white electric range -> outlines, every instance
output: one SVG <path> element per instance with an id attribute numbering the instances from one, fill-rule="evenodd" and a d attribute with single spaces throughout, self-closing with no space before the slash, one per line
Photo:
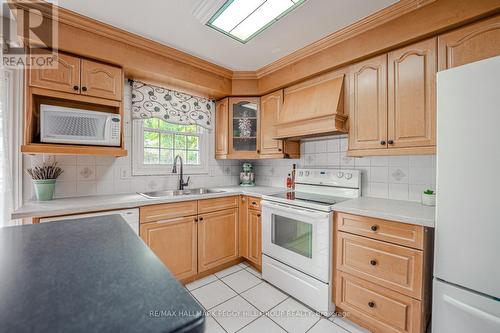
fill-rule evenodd
<path id="1" fill-rule="evenodd" d="M 262 275 L 264 279 L 316 310 L 323 313 L 333 312 L 335 307 L 332 301 L 331 268 L 333 245 L 333 216 L 334 204 L 346 200 L 359 197 L 361 193 L 361 178 L 359 170 L 331 169 L 298 169 L 296 173 L 295 190 L 274 195 L 263 196 L 262 207 Z"/>

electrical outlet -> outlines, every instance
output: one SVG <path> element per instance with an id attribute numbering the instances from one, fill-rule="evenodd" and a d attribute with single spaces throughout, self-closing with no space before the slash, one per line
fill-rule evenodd
<path id="1" fill-rule="evenodd" d="M 215 169 L 214 167 L 210 167 L 209 170 L 209 175 L 210 177 L 214 177 L 215 175 Z"/>
<path id="2" fill-rule="evenodd" d="M 121 168 L 120 169 L 120 178 L 122 179 L 126 179 L 130 178 L 130 174 L 128 168 L 124 167 L 123 167 Z"/>

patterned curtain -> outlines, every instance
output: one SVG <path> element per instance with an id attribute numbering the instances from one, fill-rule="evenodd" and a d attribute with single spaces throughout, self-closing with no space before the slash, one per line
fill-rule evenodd
<path id="1" fill-rule="evenodd" d="M 213 130 L 213 114 L 215 106 L 214 101 L 201 97 L 194 96 L 160 87 L 143 83 L 138 81 L 132 81 L 132 119 L 139 119 L 157 118 L 176 124 L 192 125 L 196 124 L 209 130 Z"/>

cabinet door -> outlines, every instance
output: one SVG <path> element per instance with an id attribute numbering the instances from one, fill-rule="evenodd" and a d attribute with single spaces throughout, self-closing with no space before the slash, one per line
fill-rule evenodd
<path id="1" fill-rule="evenodd" d="M 195 217 L 185 217 L 142 224 L 140 225 L 140 235 L 143 240 L 172 273 L 178 279 L 184 279 L 193 276 L 197 274 L 197 226 L 195 222 Z"/>
<path id="2" fill-rule="evenodd" d="M 215 131 L 215 150 L 216 158 L 225 158 L 228 153 L 229 119 L 229 102 L 228 98 L 225 98 L 216 102 Z"/>
<path id="3" fill-rule="evenodd" d="M 282 106 L 283 98 L 283 90 L 280 90 L 261 97 L 260 140 L 260 155 L 273 154 L 282 154 L 283 148 L 283 140 L 275 140 L 272 138 L 276 137 L 276 132 L 275 125 L 278 121 Z"/>
<path id="4" fill-rule="evenodd" d="M 248 223 L 248 208 L 250 199 L 245 195 L 240 196 L 239 209 L 239 255 L 244 258 L 248 259 L 248 240 L 249 236 Z"/>
<path id="5" fill-rule="evenodd" d="M 121 100 L 122 96 L 123 78 L 122 70 L 120 68 L 84 59 L 82 59 L 81 66 L 81 93 L 85 95 L 116 100 Z"/>
<path id="6" fill-rule="evenodd" d="M 238 258 L 238 208 L 231 209 L 199 215 L 198 220 L 198 271 L 202 272 Z"/>
<path id="7" fill-rule="evenodd" d="M 250 209 L 248 212 L 248 218 L 249 240 L 249 255 L 248 259 L 252 262 L 259 267 L 261 267 L 262 261 L 262 237 L 261 216 L 261 212 L 257 210 Z"/>
<path id="8" fill-rule="evenodd" d="M 75 93 L 80 93 L 80 59 L 66 54 L 59 53 L 57 60 L 58 65 L 56 69 L 30 69 L 29 84 L 31 86 L 66 92 Z"/>
<path id="9" fill-rule="evenodd" d="M 229 98 L 229 153 L 232 158 L 258 158 L 259 136 L 259 121 L 260 105 L 259 98 L 253 97 L 248 97 L 244 98 Z"/>
<path id="10" fill-rule="evenodd" d="M 366 149 L 387 148 L 387 55 L 382 55 L 351 66 L 349 77 L 350 87 L 349 92 L 350 96 L 349 111 L 349 150 Z"/>
<path id="11" fill-rule="evenodd" d="M 432 38 L 388 53 L 388 144 L 389 148 L 420 147 L 436 145 L 436 87 L 435 89 L 437 60 L 436 50 L 437 44 L 436 38 Z"/>
<path id="12" fill-rule="evenodd" d="M 439 51 L 439 70 L 444 70 L 484 59 L 500 55 L 500 14 L 490 19 L 484 20 L 474 24 L 469 25 L 442 35 L 438 37 Z"/>

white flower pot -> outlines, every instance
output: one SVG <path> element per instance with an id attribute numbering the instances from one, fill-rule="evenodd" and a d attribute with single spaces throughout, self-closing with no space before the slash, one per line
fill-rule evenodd
<path id="1" fill-rule="evenodd" d="M 430 206 L 435 206 L 436 204 L 436 195 L 434 194 L 428 194 L 422 193 L 422 197 L 421 200 L 423 205 Z"/>

